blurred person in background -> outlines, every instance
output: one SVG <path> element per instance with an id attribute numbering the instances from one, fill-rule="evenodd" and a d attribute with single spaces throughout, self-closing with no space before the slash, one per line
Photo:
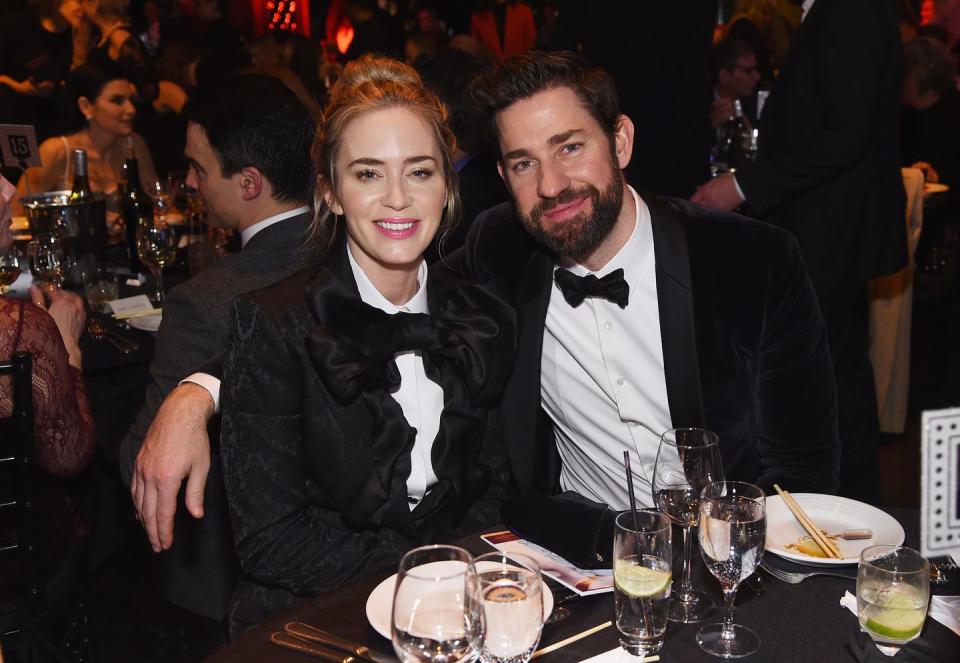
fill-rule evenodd
<path id="1" fill-rule="evenodd" d="M 120 221 L 119 187 L 122 177 L 122 166 L 125 159 L 131 156 L 138 158 L 142 186 L 148 191 L 157 178 L 151 153 L 143 138 L 132 129 L 137 110 L 133 103 L 134 86 L 116 66 L 107 66 L 104 70 L 86 64 L 69 73 L 67 84 L 73 103 L 72 116 L 66 126 L 74 131 L 44 141 L 38 148 L 42 166 L 28 169 L 18 181 L 17 197 L 33 193 L 70 189 L 73 181 L 72 151 L 77 148 L 86 150 L 91 191 L 107 194 L 108 223 L 113 222 L 113 232 L 120 232 L 116 224 Z"/>
<path id="2" fill-rule="evenodd" d="M 376 0 L 343 0 L 343 10 L 353 28 L 353 36 L 343 57 L 344 61 L 355 60 L 368 53 L 377 53 L 400 59 L 403 55 L 403 31 L 400 23 L 379 7 Z"/>
<path id="3" fill-rule="evenodd" d="M 27 11 L 7 15 L 0 19 L 0 115 L 4 122 L 35 125 L 40 141 L 57 132 L 60 128 L 57 93 L 70 70 L 83 63 L 86 58 L 91 34 L 90 24 L 86 19 L 80 0 L 30 0 Z"/>
<path id="4" fill-rule="evenodd" d="M 471 15 L 470 24 L 470 34 L 486 46 L 499 60 L 528 51 L 534 47 L 537 41 L 537 29 L 531 9 L 528 5 L 517 0 L 476 0 L 476 8 Z"/>
<path id="5" fill-rule="evenodd" d="M 756 87 L 761 78 L 756 57 L 752 48 L 744 41 L 729 37 L 713 47 L 712 64 L 714 87 L 714 99 L 710 107 L 710 120 L 713 127 L 717 128 L 734 117 L 734 101 L 740 100 L 744 111 L 750 123 L 755 126 L 757 119 L 757 101 L 755 93 Z"/>
<path id="6" fill-rule="evenodd" d="M 251 65 L 251 60 L 241 35 L 228 20 L 230 4 L 230 0 L 196 0 L 194 5 L 196 17 L 200 25 L 200 35 L 197 41 L 201 48 L 201 53 L 195 66 L 194 79 L 197 85 L 215 84 L 225 79 L 229 75 Z"/>

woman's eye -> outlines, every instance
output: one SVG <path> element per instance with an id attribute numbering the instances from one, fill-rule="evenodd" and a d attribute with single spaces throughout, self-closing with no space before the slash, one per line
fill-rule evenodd
<path id="1" fill-rule="evenodd" d="M 428 169 L 420 168 L 411 172 L 411 176 L 418 179 L 426 179 L 430 177 L 434 172 Z"/>
<path id="2" fill-rule="evenodd" d="M 357 178 L 362 181 L 369 181 L 373 180 L 377 177 L 377 173 L 372 170 L 361 170 L 356 173 Z"/>

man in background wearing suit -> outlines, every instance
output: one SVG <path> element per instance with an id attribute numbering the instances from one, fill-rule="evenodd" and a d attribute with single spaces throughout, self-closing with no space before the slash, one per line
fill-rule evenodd
<path id="1" fill-rule="evenodd" d="M 803 18 L 762 115 L 758 162 L 702 185 L 691 201 L 726 211 L 746 201 L 757 217 L 790 231 L 796 238 L 812 279 L 827 328 L 838 393 L 840 437 L 843 446 L 840 494 L 868 501 L 879 499 L 877 408 L 867 340 L 868 279 L 900 270 L 907 263 L 903 190 L 899 154 L 899 113 L 902 84 L 901 50 L 893 4 L 888 0 L 805 0 Z"/>
<path id="2" fill-rule="evenodd" d="M 464 249 L 450 261 L 473 280 L 499 282 L 514 299 L 521 316 L 520 352 L 502 401 L 504 441 L 518 490 L 526 495 L 569 491 L 619 510 L 629 506 L 622 464 L 624 450 L 634 455 L 638 502 L 650 505 L 650 481 L 661 433 L 675 427 L 706 427 L 718 433 L 727 477 L 756 483 L 768 491 L 775 481 L 793 490 L 830 492 L 836 489 L 839 452 L 836 425 L 836 402 L 824 327 L 795 240 L 780 229 L 732 214 L 712 212 L 683 201 L 644 194 L 626 185 L 624 175 L 634 144 L 634 124 L 620 110 L 612 78 L 573 53 L 533 53 L 512 58 L 475 80 L 470 93 L 488 120 L 500 156 L 498 166 L 514 201 L 488 210 L 472 224 Z"/>
<path id="3" fill-rule="evenodd" d="M 242 251 L 223 257 L 167 295 L 144 406 L 121 448 L 121 473 L 132 491 L 136 508 L 155 552 L 169 548 L 160 559 L 163 591 L 171 602 L 214 621 L 223 620 L 237 571 L 217 455 L 206 444 L 207 427 L 199 425 L 175 435 L 162 436 L 162 432 L 181 417 L 176 404 L 193 401 L 211 423 L 210 440 L 219 440 L 218 417 L 212 417 L 217 405 L 203 387 L 183 380 L 191 380 L 190 372 L 221 355 L 227 342 L 229 307 L 236 296 L 274 283 L 303 267 L 308 258 L 306 244 L 313 180 L 309 150 L 316 122 L 294 94 L 273 77 L 249 74 L 234 76 L 191 101 L 185 153 L 189 166 L 188 183 L 197 189 L 210 213 L 208 218 L 240 234 Z M 186 468 L 171 459 L 177 445 L 199 440 L 207 446 Z M 172 525 L 181 479 L 188 475 L 186 507 L 176 513 L 177 541 L 172 547 Z"/>

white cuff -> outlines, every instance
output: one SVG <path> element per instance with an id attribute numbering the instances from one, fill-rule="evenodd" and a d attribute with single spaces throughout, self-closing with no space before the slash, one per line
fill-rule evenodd
<path id="1" fill-rule="evenodd" d="M 214 413 L 219 413 L 220 409 L 219 402 L 219 396 L 221 381 L 211 375 L 203 373 L 194 373 L 183 379 L 179 384 L 187 383 L 187 382 L 195 384 L 205 389 L 210 395 L 214 403 Z"/>
<path id="2" fill-rule="evenodd" d="M 746 197 L 743 192 L 737 180 L 735 175 L 731 175 L 735 188 L 737 193 L 740 198 L 741 203 L 745 201 Z"/>

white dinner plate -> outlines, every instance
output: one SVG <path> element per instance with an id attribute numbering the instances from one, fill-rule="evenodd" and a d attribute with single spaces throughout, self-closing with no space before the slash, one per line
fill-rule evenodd
<path id="1" fill-rule="evenodd" d="M 371 593 L 367 600 L 365 609 L 369 623 L 380 635 L 389 640 L 391 639 L 391 622 L 393 598 L 397 575 L 395 574 L 380 583 Z M 542 582 L 541 589 L 544 605 L 543 616 L 545 620 L 552 612 L 554 603 L 554 598 L 551 591 L 546 584 Z M 459 567 L 463 562 L 452 561 L 432 562 L 441 569 L 448 564 L 452 568 Z"/>
<path id="2" fill-rule="evenodd" d="M 815 558 L 785 547 L 808 535 L 778 494 L 766 498 L 767 523 L 766 550 L 781 557 L 797 563 L 813 566 L 837 566 L 857 564 L 862 550 L 870 546 L 883 544 L 900 545 L 904 539 L 904 531 L 901 525 L 890 515 L 873 506 L 843 497 L 821 494 L 794 493 L 793 496 L 809 517 L 818 527 L 832 534 L 847 530 L 870 528 L 873 534 L 870 539 L 854 540 L 835 540 L 843 559 Z"/>
<path id="3" fill-rule="evenodd" d="M 157 332 L 161 323 L 162 317 L 162 312 L 160 314 L 127 319 L 126 322 L 132 327 L 141 330 L 151 332 Z"/>

